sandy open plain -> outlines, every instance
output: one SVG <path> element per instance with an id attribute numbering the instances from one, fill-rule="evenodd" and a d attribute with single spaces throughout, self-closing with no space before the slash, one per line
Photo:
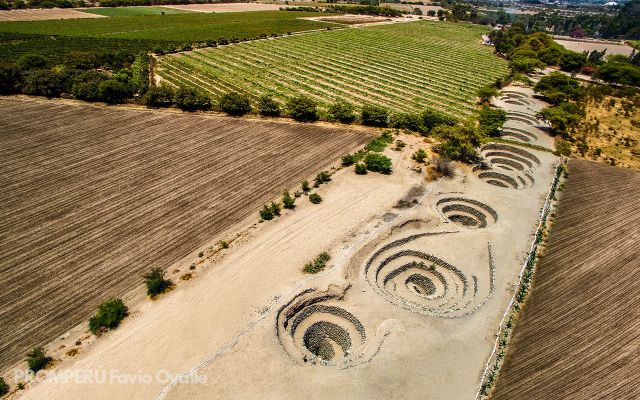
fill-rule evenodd
<path id="1" fill-rule="evenodd" d="M 293 188 L 371 137 L 368 131 L 261 121 L 251 121 L 179 113 L 66 104 L 62 102 L 2 98 L 0 120 L 0 212 L 2 219 L 0 230 L 0 366 L 5 367 L 23 358 L 28 349 L 48 342 L 89 317 L 97 305 L 111 296 L 121 296 L 131 288 L 142 290 L 142 273 L 155 266 L 166 268 L 189 254 L 205 251 L 206 242 L 231 239 L 228 231 L 249 216 L 252 224 L 258 220 L 258 208 L 267 201 L 279 197 L 283 190 Z"/>
<path id="2" fill-rule="evenodd" d="M 454 399 L 475 397 L 486 360 L 492 352 L 497 328 L 510 299 L 539 222 L 540 210 L 548 194 L 558 158 L 547 152 L 494 143 L 482 149 L 491 169 L 474 171 L 469 167 L 459 166 L 455 178 L 427 181 L 410 157 L 415 150 L 430 146 L 416 136 L 401 136 L 408 146 L 402 151 L 385 150 L 394 162 L 394 174 L 357 176 L 350 167 L 336 172 L 331 183 L 317 190 L 325 201 L 316 207 L 303 198 L 294 212 L 287 212 L 278 220 L 259 225 L 247 241 L 235 243 L 224 258 L 205 266 L 198 278 L 155 301 L 140 302 L 122 326 L 84 349 L 81 354 L 56 365 L 63 371 L 114 371 L 151 377 L 148 382 L 125 384 L 114 381 L 90 384 L 38 382 L 22 393 L 24 398 L 84 399 L 89 392 L 94 399 L 132 398 L 139 399 L 300 399 L 354 399 Z M 332 256 L 325 271 L 314 276 L 302 273 L 303 265 L 324 250 Z"/>
<path id="3" fill-rule="evenodd" d="M 257 11 L 271 11 L 278 10 L 284 6 L 276 4 L 246 3 L 222 3 L 218 4 L 194 4 L 172 5 L 167 5 L 162 7 L 198 12 L 211 13 L 213 12 L 218 13 L 240 12 Z"/>

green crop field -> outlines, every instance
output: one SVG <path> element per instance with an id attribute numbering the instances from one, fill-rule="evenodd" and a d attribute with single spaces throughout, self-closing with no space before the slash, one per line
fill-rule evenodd
<path id="1" fill-rule="evenodd" d="M 263 94 L 270 94 L 283 101 L 295 94 L 304 94 L 314 98 L 324 107 L 338 99 L 344 99 L 358 106 L 369 104 L 384 106 L 393 111 L 418 111 L 427 107 L 434 108 L 455 116 L 468 115 L 475 109 L 474 101 L 479 88 L 507 75 L 507 62 L 494 55 L 492 47 L 482 45 L 480 38 L 488 29 L 474 25 L 420 21 L 363 28 L 321 32 L 257 41 L 222 47 L 168 55 L 159 58 L 157 73 L 165 80 L 177 86 L 193 86 L 217 96 L 226 92 L 238 90 L 247 92 L 255 98 Z"/>
<path id="2" fill-rule="evenodd" d="M 95 8 L 79 9 L 79 11 L 111 17 L 125 17 L 151 15 L 163 15 L 178 14 L 193 13 L 190 11 L 170 8 L 149 6 L 132 6 L 130 7 Z"/>
<path id="3" fill-rule="evenodd" d="M 274 11 L 231 13 L 220 14 L 189 13 L 166 15 L 147 15 L 127 17 L 14 22 L 0 22 L 0 61 L 13 61 L 21 55 L 27 53 L 38 53 L 46 56 L 55 61 L 61 61 L 66 53 L 78 51 L 88 52 L 128 50 L 150 51 L 157 47 L 166 48 L 187 43 L 196 43 L 223 37 L 230 39 L 236 37 L 240 39 L 258 37 L 262 34 L 279 34 L 332 27 L 337 25 L 301 19 L 301 17 L 317 16 L 317 13 Z"/>

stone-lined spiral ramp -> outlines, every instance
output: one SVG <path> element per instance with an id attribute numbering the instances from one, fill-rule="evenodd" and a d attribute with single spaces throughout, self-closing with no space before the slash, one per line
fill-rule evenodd
<path id="1" fill-rule="evenodd" d="M 533 133 L 528 131 L 527 130 L 512 126 L 503 126 L 501 133 L 501 137 L 520 141 L 529 143 L 533 141 L 537 140 L 537 136 Z"/>
<path id="2" fill-rule="evenodd" d="M 391 303 L 410 311 L 426 315 L 449 318 L 458 318 L 472 313 L 479 309 L 493 292 L 495 270 L 490 244 L 488 248 L 489 254 L 488 279 L 485 289 L 487 293 L 483 299 L 480 295 L 480 283 L 475 275 L 467 276 L 462 270 L 443 259 L 421 250 L 406 248 L 409 243 L 430 233 L 414 235 L 388 243 L 375 252 L 365 265 L 365 275 L 368 282 L 378 294 Z"/>
<path id="3" fill-rule="evenodd" d="M 490 168 L 479 170 L 478 177 L 482 180 L 492 185 L 505 188 L 518 189 L 525 189 L 533 186 L 535 180 L 529 172 L 540 165 L 540 159 L 528 151 L 518 147 L 499 143 L 490 143 L 480 148 L 480 153 Z M 478 171 L 478 167 L 474 170 Z"/>
<path id="4" fill-rule="evenodd" d="M 436 201 L 436 207 L 444 218 L 458 225 L 468 228 L 476 229 L 485 228 L 495 223 L 498 219 L 498 215 L 495 210 L 489 206 L 479 201 L 462 197 L 446 197 Z"/>
<path id="5" fill-rule="evenodd" d="M 324 292 L 308 289 L 299 294 L 281 308 L 277 315 L 277 336 L 284 349 L 291 357 L 296 362 L 307 364 L 328 366 L 349 367 L 368 360 L 364 357 L 367 340 L 366 329 L 359 319 L 346 309 L 341 302 L 344 291 L 330 289 Z"/>

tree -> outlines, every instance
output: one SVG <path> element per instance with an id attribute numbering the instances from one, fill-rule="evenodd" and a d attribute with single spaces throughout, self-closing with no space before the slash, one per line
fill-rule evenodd
<path id="1" fill-rule="evenodd" d="M 47 356 L 45 351 L 42 347 L 38 347 L 31 350 L 27 355 L 26 361 L 29 369 L 35 373 L 43 369 L 52 361 L 51 357 Z"/>
<path id="2" fill-rule="evenodd" d="M 553 72 L 541 78 L 535 86 L 534 91 L 541 94 L 550 100 L 554 104 L 571 100 L 577 100 L 582 99 L 585 93 L 578 80 L 559 72 Z"/>
<path id="3" fill-rule="evenodd" d="M 234 116 L 241 116 L 251 112 L 252 108 L 250 100 L 248 95 L 242 93 L 236 92 L 230 92 L 222 96 L 219 101 L 219 106 L 222 111 L 229 115 Z"/>
<path id="4" fill-rule="evenodd" d="M 367 173 L 367 168 L 365 164 L 363 163 L 357 163 L 355 166 L 355 173 L 359 175 L 366 175 Z"/>
<path id="5" fill-rule="evenodd" d="M 16 66 L 8 63 L 0 62 L 0 95 L 5 95 L 9 94 L 18 93 L 22 84 L 22 76 Z"/>
<path id="6" fill-rule="evenodd" d="M 574 72 L 585 66 L 587 62 L 587 56 L 583 53 L 579 53 L 571 51 L 565 51 L 565 52 L 560 59 L 559 64 L 560 67 L 563 71 Z"/>
<path id="7" fill-rule="evenodd" d="M 304 95 L 300 95 L 292 98 L 288 101 L 286 106 L 288 114 L 293 119 L 300 122 L 312 122 L 318 120 L 317 103 L 312 99 Z"/>
<path id="8" fill-rule="evenodd" d="M 173 99 L 175 94 L 173 89 L 169 86 L 165 85 L 161 85 L 156 87 L 152 87 L 147 91 L 143 97 L 143 101 L 147 107 L 170 107 L 173 103 Z"/>
<path id="9" fill-rule="evenodd" d="M 119 81 L 114 79 L 111 79 L 100 82 L 98 86 L 98 91 L 100 99 L 105 102 L 109 104 L 117 104 L 122 103 L 131 95 L 131 91 L 126 85 Z"/>
<path id="10" fill-rule="evenodd" d="M 371 105 L 367 105 L 362 108 L 361 117 L 363 125 L 375 127 L 387 127 L 389 120 L 389 114 L 388 110 L 382 107 Z"/>
<path id="11" fill-rule="evenodd" d="M 434 134 L 441 138 L 442 142 L 435 147 L 435 151 L 439 153 L 442 158 L 466 162 L 475 162 L 478 158 L 476 148 L 481 142 L 482 135 L 478 131 L 478 130 L 470 121 L 465 124 L 457 126 L 440 126 L 434 130 Z"/>
<path id="12" fill-rule="evenodd" d="M 93 334 L 98 334 L 103 330 L 116 328 L 122 320 L 127 315 L 128 311 L 127 307 L 121 299 L 111 299 L 99 305 L 97 313 L 92 316 L 89 320 L 89 328 Z"/>
<path id="13" fill-rule="evenodd" d="M 31 95 L 45 96 L 50 98 L 59 96 L 63 91 L 64 83 L 61 75 L 56 72 L 49 70 L 33 70 L 26 75 L 22 89 L 23 93 Z"/>
<path id="14" fill-rule="evenodd" d="M 267 205 L 263 205 L 265 206 L 260 210 L 260 216 L 262 220 L 267 221 L 273 219 L 274 215 L 273 214 L 272 208 Z"/>
<path id="15" fill-rule="evenodd" d="M 313 193 L 309 195 L 309 201 L 313 204 L 319 204 L 322 202 L 322 198 L 316 193 Z"/>
<path id="16" fill-rule="evenodd" d="M 440 125 L 448 126 L 452 126 L 457 123 L 456 119 L 440 112 L 431 109 L 427 109 L 421 113 L 420 117 L 422 126 L 423 126 L 427 133 L 432 131 L 436 127 Z"/>
<path id="17" fill-rule="evenodd" d="M 178 107 L 182 110 L 186 111 L 209 110 L 211 107 L 211 99 L 206 95 L 192 88 L 179 88 L 176 92 L 174 97 L 174 101 Z"/>
<path id="18" fill-rule="evenodd" d="M 173 286 L 173 282 L 169 279 L 165 279 L 165 273 L 163 269 L 157 267 L 152 269 L 147 273 L 143 275 L 144 280 L 147 290 L 147 294 L 152 297 L 154 297 L 164 292 Z"/>
<path id="19" fill-rule="evenodd" d="M 571 136 L 571 131 L 577 128 L 580 122 L 584 112 L 576 103 L 562 103 L 555 106 L 545 108 L 537 114 L 539 117 L 548 122 L 551 126 L 551 133 L 555 135 L 560 135 L 567 140 Z"/>
<path id="20" fill-rule="evenodd" d="M 343 123 L 348 124 L 352 123 L 356 118 L 353 105 L 342 100 L 340 100 L 332 104 L 328 109 L 328 115 L 331 120 L 336 121 Z"/>
<path id="21" fill-rule="evenodd" d="M 303 180 L 305 181 L 302 181 L 301 186 L 302 190 L 305 194 L 310 192 L 311 189 L 308 181 L 307 180 Z"/>
<path id="22" fill-rule="evenodd" d="M 491 85 L 488 85 L 484 86 L 478 90 L 478 96 L 480 100 L 481 103 L 488 103 L 492 100 L 490 99 L 498 95 L 498 91 L 496 87 Z"/>
<path id="23" fill-rule="evenodd" d="M 29 71 L 35 69 L 41 69 L 46 68 L 49 62 L 47 58 L 42 55 L 38 54 L 24 54 L 18 58 L 16 62 L 16 66 L 19 70 L 24 71 Z"/>
<path id="24" fill-rule="evenodd" d="M 392 164 L 391 159 L 387 157 L 382 154 L 376 153 L 368 153 L 364 159 L 364 163 L 368 171 L 377 172 L 385 174 L 390 174 L 392 171 Z"/>
<path id="25" fill-rule="evenodd" d="M 606 82 L 619 84 L 623 85 L 640 86 L 640 68 L 628 63 L 614 62 L 609 61 L 597 70 L 596 77 Z"/>
<path id="26" fill-rule="evenodd" d="M 517 58 L 510 60 L 509 67 L 513 73 L 531 73 L 538 69 L 543 69 L 545 66 L 541 61 L 536 58 L 530 57 L 525 57 L 521 58 Z"/>
<path id="27" fill-rule="evenodd" d="M 482 133 L 492 137 L 500 137 L 500 129 L 504 124 L 507 120 L 507 113 L 504 109 L 494 108 L 485 106 L 480 110 L 478 119 L 480 127 Z"/>
<path id="28" fill-rule="evenodd" d="M 0 397 L 3 396 L 9 392 L 10 388 L 8 384 L 5 381 L 3 377 L 0 377 Z"/>
<path id="29" fill-rule="evenodd" d="M 285 191 L 283 194 L 282 200 L 283 206 L 286 209 L 294 209 L 295 207 L 295 198 L 291 196 L 289 192 Z"/>
<path id="30" fill-rule="evenodd" d="M 273 99 L 270 95 L 265 95 L 259 98 L 258 105 L 258 110 L 261 115 L 267 117 L 279 117 L 281 114 L 281 109 L 280 104 Z"/>
<path id="31" fill-rule="evenodd" d="M 389 124 L 392 128 L 401 129 L 405 129 L 410 130 L 416 132 L 424 133 L 425 130 L 421 122 L 420 115 L 415 113 L 397 113 L 392 115 L 390 119 Z"/>

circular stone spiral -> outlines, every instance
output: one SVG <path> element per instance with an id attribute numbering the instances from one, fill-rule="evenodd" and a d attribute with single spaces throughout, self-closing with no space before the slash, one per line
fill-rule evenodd
<path id="1" fill-rule="evenodd" d="M 485 204 L 476 200 L 459 197 L 448 197 L 437 200 L 436 207 L 445 218 L 458 225 L 468 228 L 485 228 L 498 220 L 498 214 L 492 208 Z"/>
<path id="2" fill-rule="evenodd" d="M 319 294 L 314 291 L 305 291 L 300 294 L 278 312 L 277 327 L 278 338 L 285 349 L 294 360 L 303 363 L 331 366 L 348 366 L 354 363 L 362 354 L 367 339 L 366 330 L 360 321 L 352 314 L 341 307 L 326 303 L 341 297 L 334 294 Z"/>

